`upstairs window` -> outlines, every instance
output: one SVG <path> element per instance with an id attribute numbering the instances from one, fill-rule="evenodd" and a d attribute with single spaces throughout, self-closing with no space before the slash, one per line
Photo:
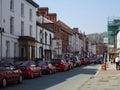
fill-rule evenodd
<path id="1" fill-rule="evenodd" d="M 47 32 L 45 32 L 45 44 L 47 44 Z"/>
<path id="2" fill-rule="evenodd" d="M 25 4 L 21 3 L 21 16 L 24 17 L 24 5 Z"/>
<path id="3" fill-rule="evenodd" d="M 25 22 L 21 21 L 21 36 L 24 36 L 24 23 Z"/>
<path id="4" fill-rule="evenodd" d="M 14 34 L 14 17 L 10 17 L 10 34 Z"/>
<path id="5" fill-rule="evenodd" d="M 50 33 L 49 35 L 50 45 L 52 45 L 52 37 Z"/>
<path id="6" fill-rule="evenodd" d="M 29 20 L 32 21 L 32 9 L 29 9 Z"/>
<path id="7" fill-rule="evenodd" d="M 10 0 L 10 10 L 13 11 L 14 11 L 14 0 Z"/>
<path id="8" fill-rule="evenodd" d="M 43 41 L 43 33 L 41 29 L 40 31 L 39 37 L 40 39 L 40 43 L 44 42 Z"/>

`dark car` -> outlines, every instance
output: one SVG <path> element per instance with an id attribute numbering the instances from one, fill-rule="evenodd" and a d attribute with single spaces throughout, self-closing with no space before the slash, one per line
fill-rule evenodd
<path id="1" fill-rule="evenodd" d="M 103 62 L 103 58 L 96 58 L 94 62 L 94 64 L 101 64 Z"/>
<path id="2" fill-rule="evenodd" d="M 0 86 L 5 87 L 6 87 L 6 85 L 17 82 L 17 83 L 21 83 L 23 79 L 22 76 L 22 71 L 19 69 L 17 69 L 14 67 L 15 66 L 10 63 L 6 62 L 0 62 Z"/>
<path id="3" fill-rule="evenodd" d="M 87 65 L 88 63 L 87 59 L 85 58 L 81 58 L 81 64 L 83 65 Z"/>
<path id="4" fill-rule="evenodd" d="M 65 71 L 69 70 L 69 66 L 68 62 L 64 61 L 66 60 L 62 58 L 55 58 L 51 60 L 52 65 L 54 65 L 58 71 L 59 70 Z"/>
<path id="5" fill-rule="evenodd" d="M 39 60 L 38 65 L 40 68 L 41 66 L 42 74 L 49 74 L 56 73 L 56 67 L 51 64 L 50 62 L 44 61 L 40 61 Z"/>
<path id="6" fill-rule="evenodd" d="M 21 69 L 23 77 L 26 77 L 33 78 L 37 76 L 41 76 L 42 75 L 41 70 L 41 68 L 36 65 L 34 61 L 23 61 L 22 64 L 21 64 L 18 66 L 16 67 L 19 69 Z"/>

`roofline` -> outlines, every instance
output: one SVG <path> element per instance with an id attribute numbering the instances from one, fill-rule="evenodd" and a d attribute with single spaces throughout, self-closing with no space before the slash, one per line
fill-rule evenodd
<path id="1" fill-rule="evenodd" d="M 32 0 L 26 0 L 26 1 L 35 7 L 38 8 L 39 6 L 37 3 Z"/>

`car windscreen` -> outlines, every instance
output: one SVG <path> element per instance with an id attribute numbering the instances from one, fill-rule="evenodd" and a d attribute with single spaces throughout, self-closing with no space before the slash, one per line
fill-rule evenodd
<path id="1" fill-rule="evenodd" d="M 62 60 L 60 59 L 53 59 L 52 58 L 51 63 L 58 63 Z"/>
<path id="2" fill-rule="evenodd" d="M 0 67 L 8 67 L 10 66 L 6 63 L 0 63 Z"/>
<path id="3" fill-rule="evenodd" d="M 48 63 L 43 61 L 41 61 L 40 60 L 39 65 L 48 65 Z"/>
<path id="4" fill-rule="evenodd" d="M 35 63 L 31 61 L 27 61 L 23 62 L 20 66 L 26 66 L 31 65 L 35 65 Z"/>

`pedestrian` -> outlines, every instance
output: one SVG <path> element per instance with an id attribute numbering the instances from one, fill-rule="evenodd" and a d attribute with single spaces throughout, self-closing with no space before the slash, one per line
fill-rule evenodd
<path id="1" fill-rule="evenodd" d="M 119 70 L 119 63 L 120 59 L 118 55 L 115 59 L 116 66 L 116 70 Z"/>
<path id="2" fill-rule="evenodd" d="M 113 59 L 111 57 L 110 59 L 111 65 L 113 63 Z"/>

